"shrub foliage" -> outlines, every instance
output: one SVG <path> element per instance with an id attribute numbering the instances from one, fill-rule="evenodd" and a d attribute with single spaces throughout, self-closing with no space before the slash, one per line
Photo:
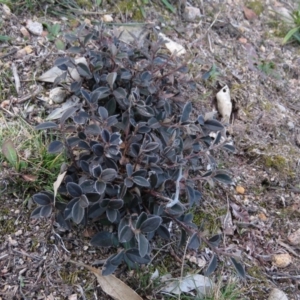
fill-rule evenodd
<path id="1" fill-rule="evenodd" d="M 216 120 L 206 120 L 201 116 L 196 116 L 191 103 L 184 95 L 191 85 L 187 78 L 187 67 L 179 63 L 175 57 L 166 54 L 161 47 L 162 41 L 146 41 L 141 45 L 128 46 L 117 38 L 106 35 L 103 30 L 86 32 L 82 25 L 76 34 L 67 34 L 66 39 L 69 45 L 68 55 L 58 58 L 54 64 L 65 72 L 55 80 L 55 84 L 61 84 L 81 99 L 81 103 L 65 110 L 58 123 L 48 122 L 37 125 L 36 129 L 46 129 L 56 132 L 57 139 L 49 145 L 48 152 L 55 153 L 65 150 L 69 161 L 66 174 L 58 190 L 57 200 L 51 192 L 41 192 L 34 195 L 33 200 L 39 205 L 32 213 L 33 218 L 48 217 L 55 211 L 56 225 L 65 230 L 70 230 L 72 223 L 85 225 L 89 222 L 97 222 L 105 229 L 109 224 L 112 231 L 101 230 L 91 240 L 91 244 L 98 247 L 122 247 L 123 250 L 109 257 L 103 267 L 103 275 L 112 274 L 123 261 L 131 268 L 135 268 L 140 264 L 149 264 L 151 248 L 150 241 L 158 236 L 165 240 L 170 238 L 168 224 L 174 220 L 181 229 L 181 246 L 189 241 L 188 248 L 197 249 L 202 241 L 196 225 L 192 223 L 193 215 L 187 212 L 190 207 L 201 204 L 201 193 L 197 188 L 199 181 L 209 180 L 230 183 L 232 179 L 223 171 L 217 170 L 213 152 L 219 148 L 234 151 L 233 147 L 222 136 L 223 125 Z M 76 68 L 80 76 L 80 81 L 71 78 L 71 83 L 66 84 L 66 79 L 71 73 L 71 68 Z M 86 58 L 87 64 L 75 64 L 74 52 Z M 219 235 L 205 241 L 212 247 L 216 247 L 221 239 Z M 210 274 L 216 268 L 216 257 L 208 270 Z"/>

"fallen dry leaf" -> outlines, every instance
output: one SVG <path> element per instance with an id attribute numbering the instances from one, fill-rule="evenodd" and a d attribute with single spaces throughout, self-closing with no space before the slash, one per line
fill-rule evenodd
<path id="1" fill-rule="evenodd" d="M 233 215 L 238 219 L 244 222 L 249 222 L 249 215 L 247 211 L 238 205 L 234 203 L 230 203 L 230 207 L 231 205 Z"/>
<path id="2" fill-rule="evenodd" d="M 63 180 L 65 175 L 68 172 L 67 171 L 63 172 L 64 173 L 58 175 L 57 179 L 54 183 L 53 185 L 54 191 L 54 200 L 57 194 L 57 191 L 60 185 Z"/>
<path id="3" fill-rule="evenodd" d="M 239 37 L 239 42 L 243 44 L 246 44 L 248 41 L 246 38 L 242 37 L 240 39 Z"/>
<path id="4" fill-rule="evenodd" d="M 257 16 L 255 12 L 253 10 L 246 7 L 243 8 L 244 14 L 246 19 L 250 21 L 255 20 L 253 19 L 257 18 Z"/>
<path id="5" fill-rule="evenodd" d="M 277 254 L 273 255 L 272 260 L 275 266 L 279 268 L 284 268 L 291 264 L 292 260 L 291 256 L 287 253 L 283 253 L 285 254 Z"/>
<path id="6" fill-rule="evenodd" d="M 236 186 L 236 192 L 239 194 L 244 194 L 245 192 L 245 188 L 241 186 Z"/>
<path id="7" fill-rule="evenodd" d="M 85 264 L 81 262 L 77 262 L 70 260 L 69 262 L 73 263 L 77 265 L 82 266 L 89 270 L 90 271 L 95 275 L 97 279 L 99 284 L 104 292 L 116 300 L 143 300 L 139 295 L 122 281 L 117 278 L 113 275 L 103 276 L 101 270 L 90 266 Z"/>
<path id="8" fill-rule="evenodd" d="M 37 176 L 29 174 L 22 174 L 22 178 L 26 181 L 29 182 L 33 182 L 37 180 Z"/>
<path id="9" fill-rule="evenodd" d="M 259 213 L 258 218 L 259 216 L 259 219 L 263 221 L 267 221 L 267 219 L 268 219 L 264 213 Z"/>

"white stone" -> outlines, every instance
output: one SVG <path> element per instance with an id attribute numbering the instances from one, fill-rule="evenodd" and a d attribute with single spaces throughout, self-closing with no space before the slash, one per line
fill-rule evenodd
<path id="1" fill-rule="evenodd" d="M 186 21 L 191 22 L 199 22 L 199 21 L 201 17 L 201 13 L 199 8 L 188 6 L 186 6 L 184 12 L 183 17 Z"/>
<path id="2" fill-rule="evenodd" d="M 35 35 L 41 36 L 39 35 L 41 35 L 43 31 L 43 27 L 41 23 L 37 22 L 38 21 L 32 22 L 30 19 L 27 23 L 26 29 L 27 27 L 28 31 Z"/>
<path id="3" fill-rule="evenodd" d="M 229 122 L 232 111 L 232 104 L 230 94 L 230 90 L 228 86 L 226 85 L 216 94 L 218 110 L 222 117 L 222 121 Z"/>
<path id="4" fill-rule="evenodd" d="M 276 288 L 272 289 L 268 298 L 268 300 L 288 300 L 288 298 L 284 292 Z"/>
<path id="5" fill-rule="evenodd" d="M 62 103 L 65 99 L 67 95 L 67 91 L 63 88 L 61 87 L 57 87 L 51 90 L 50 89 L 49 97 L 54 103 L 58 104 Z"/>
<path id="6" fill-rule="evenodd" d="M 295 124 L 293 122 L 289 121 L 287 124 L 289 128 L 289 130 L 293 130 L 295 128 Z"/>
<path id="7" fill-rule="evenodd" d="M 286 112 L 286 108 L 282 105 L 281 104 L 277 104 L 277 106 L 281 112 Z"/>
<path id="8" fill-rule="evenodd" d="M 159 33 L 159 37 L 163 40 L 167 49 L 173 54 L 177 56 L 183 55 L 187 52 L 186 51 L 183 46 L 173 41 L 164 34 L 163 33 Z"/>

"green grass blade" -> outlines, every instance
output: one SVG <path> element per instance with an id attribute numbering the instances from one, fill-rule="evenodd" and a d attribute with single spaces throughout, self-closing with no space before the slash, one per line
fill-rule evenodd
<path id="1" fill-rule="evenodd" d="M 3 143 L 2 148 L 2 152 L 5 157 L 10 164 L 16 168 L 17 168 L 18 164 L 18 155 L 14 145 L 12 141 L 11 140 L 7 140 Z"/>
<path id="2" fill-rule="evenodd" d="M 292 29 L 286 34 L 285 38 L 284 36 L 283 44 L 285 44 L 292 38 L 295 33 L 297 33 L 298 30 L 299 32 L 300 27 L 297 27 Z"/>
<path id="3" fill-rule="evenodd" d="M 175 13 L 176 11 L 176 9 L 167 1 L 169 0 L 161 0 L 161 1 L 171 12 Z"/>
<path id="4" fill-rule="evenodd" d="M 0 42 L 3 41 L 9 41 L 11 38 L 8 36 L 6 36 L 0 35 Z"/>

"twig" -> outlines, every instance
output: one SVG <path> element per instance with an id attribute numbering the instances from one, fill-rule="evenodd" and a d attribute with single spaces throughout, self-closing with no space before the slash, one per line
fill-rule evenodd
<path id="1" fill-rule="evenodd" d="M 77 12 L 84 15 L 103 15 L 112 14 L 115 12 L 91 12 L 80 9 L 70 8 L 71 7 L 67 8 L 72 11 Z"/>
<path id="2" fill-rule="evenodd" d="M 43 89 L 42 86 L 38 86 L 36 90 L 23 97 L 18 99 L 15 101 L 14 102 L 18 103 L 22 103 L 30 99 L 35 97 L 41 92 L 42 92 Z"/>
<path id="3" fill-rule="evenodd" d="M 180 202 L 179 198 L 180 190 L 180 181 L 182 178 L 183 177 L 182 172 L 182 164 L 179 169 L 179 175 L 176 181 L 176 190 L 174 198 L 171 202 L 166 205 L 167 208 L 169 208 Z"/>
<path id="4" fill-rule="evenodd" d="M 180 281 L 182 281 L 183 277 L 184 267 L 184 263 L 186 255 L 187 250 L 190 240 L 191 237 L 189 237 L 186 243 L 186 245 L 184 251 L 182 262 L 181 266 Z M 179 289 L 178 300 L 182 299 L 181 298 L 181 289 Z"/>
<path id="5" fill-rule="evenodd" d="M 17 71 L 17 67 L 16 67 L 15 63 L 12 63 L 12 72 L 14 77 L 15 83 L 15 88 L 18 95 L 19 95 L 21 85 L 20 83 L 20 79 Z"/>
<path id="6" fill-rule="evenodd" d="M 13 49 L 8 53 L 1 56 L 0 55 L 0 59 L 2 59 L 8 56 L 15 54 L 17 51 L 16 47 L 15 49 Z"/>
<path id="7" fill-rule="evenodd" d="M 288 250 L 289 251 L 295 256 L 299 258 L 300 258 L 300 254 L 299 256 L 291 247 L 280 240 L 277 240 L 277 243 L 281 246 Z"/>

